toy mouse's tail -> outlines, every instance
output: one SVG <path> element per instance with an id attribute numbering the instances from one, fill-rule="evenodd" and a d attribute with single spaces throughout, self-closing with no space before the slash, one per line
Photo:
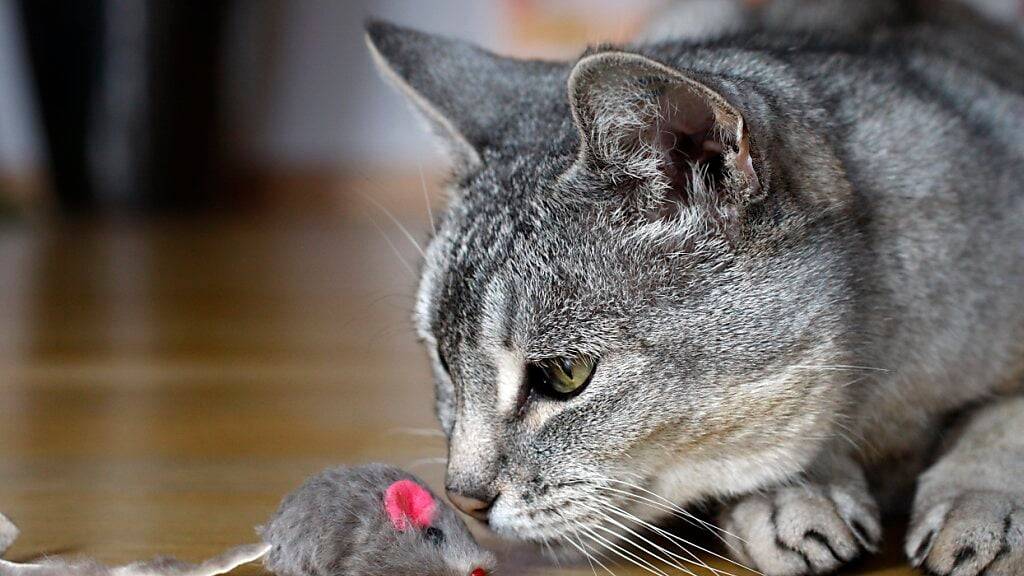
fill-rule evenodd
<path id="1" fill-rule="evenodd" d="M 241 565 L 256 561 L 264 557 L 272 547 L 269 543 L 258 543 L 238 546 L 228 550 L 217 556 L 201 563 L 192 571 L 187 573 L 187 576 L 214 576 L 226 573 Z"/>
<path id="2" fill-rule="evenodd" d="M 4 515 L 0 512 L 0 558 L 2 558 L 4 554 L 17 538 L 19 534 L 18 528 Z"/>
<path id="3" fill-rule="evenodd" d="M 259 543 L 234 547 L 212 558 L 197 564 L 185 562 L 171 558 L 161 558 L 144 562 L 140 562 L 114 568 L 107 568 L 87 559 L 69 562 L 59 558 L 47 558 L 37 563 L 15 563 L 0 559 L 0 576 L 216 576 L 227 573 L 244 564 L 258 560 L 270 550 L 271 544 Z M 5 516 L 0 513 L 0 558 L 17 537 L 20 530 Z"/>
<path id="4" fill-rule="evenodd" d="M 228 572 L 241 565 L 262 559 L 270 550 L 272 546 L 266 543 L 258 543 L 238 546 L 227 551 L 216 557 L 206 561 L 200 565 L 201 572 L 194 572 L 193 576 L 200 576 L 221 574 Z"/>
<path id="5" fill-rule="evenodd" d="M 111 572 L 111 576 L 215 576 L 228 573 L 241 565 L 259 560 L 270 550 L 271 545 L 264 543 L 236 546 L 214 557 L 197 564 L 184 562 L 171 558 L 160 558 L 150 561 L 133 564 L 117 568 Z"/>

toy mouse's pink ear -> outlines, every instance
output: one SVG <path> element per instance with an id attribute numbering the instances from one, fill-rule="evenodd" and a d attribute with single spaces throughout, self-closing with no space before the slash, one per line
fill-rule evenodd
<path id="1" fill-rule="evenodd" d="M 412 480 L 407 479 L 398 481 L 389 486 L 384 495 L 384 503 L 387 514 L 393 526 L 400 531 L 404 531 L 414 528 L 426 528 L 432 524 L 437 505 L 435 499 L 429 491 Z"/>

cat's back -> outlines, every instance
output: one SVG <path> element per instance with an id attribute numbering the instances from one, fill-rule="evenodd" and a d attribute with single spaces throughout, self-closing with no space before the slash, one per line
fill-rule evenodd
<path id="1" fill-rule="evenodd" d="M 764 104 L 764 113 L 777 131 L 794 133 L 807 127 L 823 137 L 851 186 L 856 220 L 864 246 L 855 265 L 864 281 L 857 298 L 864 315 L 858 326 L 884 344 L 869 361 L 879 366 L 899 366 L 899 381 L 923 387 L 912 393 L 930 413 L 960 405 L 1007 383 L 1024 360 L 1024 313 L 1018 303 L 1024 298 L 1024 45 L 1017 35 L 955 4 L 935 3 L 935 11 L 861 28 L 790 31 L 759 29 L 694 43 L 663 44 L 661 55 L 681 67 L 697 67 L 737 75 Z"/>
<path id="2" fill-rule="evenodd" d="M 860 34 L 810 37 L 786 50 L 772 50 L 773 57 L 786 61 L 823 108 L 830 140 L 857 197 L 859 224 L 868 246 L 859 264 L 863 269 L 865 320 L 885 344 L 878 360 L 883 365 L 900 366 L 900 378 L 914 388 L 913 396 L 928 410 L 940 413 L 1016 380 L 1024 355 L 1024 316 L 1018 304 L 1024 296 L 1024 46 L 1017 35 L 956 6 L 946 5 L 929 18 Z"/>

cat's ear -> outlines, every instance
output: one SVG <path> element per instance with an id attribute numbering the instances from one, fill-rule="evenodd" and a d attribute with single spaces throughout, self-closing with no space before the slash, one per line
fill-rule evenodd
<path id="1" fill-rule="evenodd" d="M 611 179 L 617 186 L 634 191 L 648 210 L 664 210 L 666 206 L 693 205 L 697 203 L 711 203 L 722 209 L 759 200 L 763 190 L 748 125 L 744 117 L 709 80 L 685 73 L 638 54 L 608 50 L 587 56 L 577 63 L 569 78 L 569 97 L 574 119 L 580 135 L 580 150 L 576 163 L 565 176 L 570 177 L 583 171 Z"/>
<path id="2" fill-rule="evenodd" d="M 502 104 L 515 95 L 518 60 L 496 55 L 466 42 L 425 33 L 381 21 L 370 21 L 366 27 L 366 39 L 371 54 L 383 76 L 397 87 L 428 123 L 455 161 L 457 168 L 470 170 L 480 164 L 482 150 L 495 139 L 494 129 L 504 113 Z"/>

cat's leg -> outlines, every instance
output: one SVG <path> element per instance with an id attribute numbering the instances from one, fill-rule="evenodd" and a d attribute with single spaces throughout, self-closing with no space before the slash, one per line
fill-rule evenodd
<path id="1" fill-rule="evenodd" d="M 757 569 L 767 576 L 793 576 L 831 572 L 867 551 L 876 552 L 882 536 L 878 510 L 861 469 L 853 460 L 844 456 L 835 456 L 815 466 L 812 476 L 816 480 L 802 485 L 783 487 L 764 493 L 746 496 L 724 510 L 721 519 L 728 546 L 737 560 Z"/>
<path id="2" fill-rule="evenodd" d="M 949 448 L 931 468 L 920 477 L 905 551 L 912 563 L 933 574 L 956 576 L 988 575 L 995 576 L 1024 574 L 1024 397 L 999 400 L 964 416 L 948 436 Z"/>

